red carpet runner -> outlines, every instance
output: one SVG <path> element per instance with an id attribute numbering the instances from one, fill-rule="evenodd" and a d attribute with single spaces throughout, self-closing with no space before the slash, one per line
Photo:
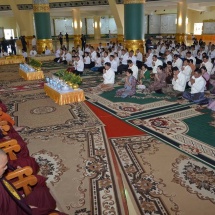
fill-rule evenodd
<path id="1" fill-rule="evenodd" d="M 113 116 L 107 112 L 103 110 L 88 102 L 85 103 L 90 107 L 90 108 L 98 117 L 105 125 L 105 127 L 106 133 L 108 138 L 117 137 L 130 136 L 141 135 L 145 134 L 144 132 L 138 129 L 119 119 Z"/>
<path id="2" fill-rule="evenodd" d="M 115 117 L 105 111 L 86 101 L 87 102 L 85 102 L 88 106 L 97 116 L 100 120 L 104 123 L 106 132 L 108 138 L 121 137 L 125 136 L 144 135 L 145 133 L 134 127 Z M 114 163 L 115 171 L 118 181 L 118 185 L 120 186 L 121 194 L 123 198 L 123 203 L 125 211 L 125 215 L 129 215 L 129 212 L 126 199 L 124 187 L 122 180 L 122 179 L 116 157 L 114 153 L 113 149 L 110 144 L 111 155 Z"/>

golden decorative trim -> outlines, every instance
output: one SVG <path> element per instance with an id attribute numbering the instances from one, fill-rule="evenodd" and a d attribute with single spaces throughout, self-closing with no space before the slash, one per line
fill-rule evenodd
<path id="1" fill-rule="evenodd" d="M 7 188 L 8 190 L 16 199 L 21 200 L 20 196 L 19 195 L 15 189 L 6 181 L 3 179 L 2 181 Z"/>
<path id="2" fill-rule="evenodd" d="M 215 22 L 215 19 L 210 19 L 208 20 L 203 20 L 203 22 Z"/>
<path id="3" fill-rule="evenodd" d="M 46 13 L 50 12 L 50 9 L 49 4 L 34 4 L 33 7 L 33 12 L 35 13 L 39 13 L 48 12 Z"/>
<path id="4" fill-rule="evenodd" d="M 119 43 L 123 43 L 124 41 L 124 35 L 120 34 L 117 35 L 117 40 Z"/>
<path id="5" fill-rule="evenodd" d="M 141 52 L 144 53 L 145 41 L 146 40 L 125 40 L 125 48 L 127 48 L 130 52 L 130 50 L 137 51 L 135 50 L 140 49 Z"/>
<path id="6" fill-rule="evenodd" d="M 187 34 L 183 33 L 177 33 L 175 34 L 176 38 L 175 36 L 176 41 L 182 43 L 180 42 L 185 42 L 186 44 Z"/>
<path id="7" fill-rule="evenodd" d="M 53 49 L 52 40 L 53 39 L 37 39 L 37 50 L 38 54 L 40 54 L 44 51 L 46 46 L 51 50 Z"/>
<path id="8" fill-rule="evenodd" d="M 145 3 L 145 0 L 124 0 L 124 4 L 141 4 Z"/>
<path id="9" fill-rule="evenodd" d="M 77 47 L 77 45 L 81 45 L 81 38 L 80 40 L 81 36 L 82 35 L 74 35 L 74 46 Z"/>

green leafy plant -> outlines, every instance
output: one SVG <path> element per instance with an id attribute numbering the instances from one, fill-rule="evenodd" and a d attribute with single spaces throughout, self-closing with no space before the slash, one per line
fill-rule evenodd
<path id="1" fill-rule="evenodd" d="M 78 75 L 73 74 L 75 73 L 71 73 L 65 70 L 60 70 L 55 73 L 53 74 L 56 76 L 67 82 L 71 83 L 72 84 L 76 84 L 80 85 L 82 82 L 82 78 Z"/>
<path id="2" fill-rule="evenodd" d="M 41 68 L 42 64 L 43 63 L 39 61 L 34 59 L 30 59 L 29 63 L 28 64 L 33 67 L 36 68 Z"/>

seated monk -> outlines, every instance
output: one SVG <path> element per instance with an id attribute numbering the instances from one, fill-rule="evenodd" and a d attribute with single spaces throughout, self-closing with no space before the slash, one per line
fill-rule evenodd
<path id="1" fill-rule="evenodd" d="M 3 101 L 0 100 L 0 110 L 1 110 L 6 113 L 7 112 L 7 108 L 5 104 L 1 102 Z"/>
<path id="2" fill-rule="evenodd" d="M 7 168 L 7 161 L 8 163 L 7 156 L 1 148 L 0 150 L 0 214 L 5 215 L 44 215 L 49 214 L 53 212 L 55 212 L 60 215 L 62 215 L 65 213 L 61 213 L 55 210 L 56 205 L 55 201 L 49 192 L 48 188 L 43 184 L 43 186 L 39 186 L 38 188 L 33 190 L 28 196 L 23 198 L 20 194 L 15 188 L 11 182 L 6 180 L 3 176 L 4 173 Z"/>
<path id="3" fill-rule="evenodd" d="M 13 127 L 12 128 L 11 126 L 9 131 L 7 131 L 7 136 L 4 136 L 4 134 L 1 138 L 0 136 L 0 143 L 5 141 L 8 140 L 12 139 L 16 139 L 21 148 L 20 152 L 17 153 L 17 157 L 28 157 L 29 155 L 29 151 L 27 147 L 27 143 L 25 142 L 24 141 L 18 133 L 18 132 L 15 131 Z"/>
<path id="4" fill-rule="evenodd" d="M 6 121 L 11 125 L 13 126 L 16 131 L 20 131 L 25 127 L 19 127 L 15 126 L 15 122 L 11 117 L 11 116 L 2 110 L 1 105 L 0 108 L 0 121 Z"/>

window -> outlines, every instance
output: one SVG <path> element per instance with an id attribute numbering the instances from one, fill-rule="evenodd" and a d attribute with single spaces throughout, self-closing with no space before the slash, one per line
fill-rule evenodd
<path id="1" fill-rule="evenodd" d="M 202 35 L 202 31 L 203 23 L 194 23 L 194 35 Z"/>

